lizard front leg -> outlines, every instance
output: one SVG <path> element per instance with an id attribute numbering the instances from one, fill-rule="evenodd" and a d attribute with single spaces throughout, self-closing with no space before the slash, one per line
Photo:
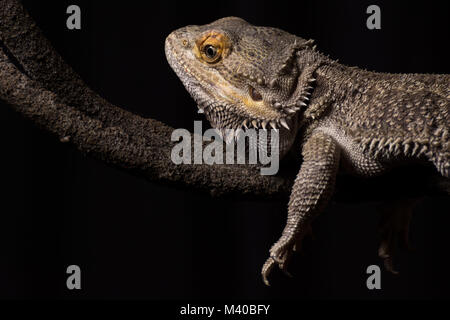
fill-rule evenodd
<path id="1" fill-rule="evenodd" d="M 332 137 L 322 132 L 316 132 L 307 140 L 302 149 L 303 161 L 292 190 L 288 207 L 288 217 L 286 225 L 280 238 L 270 249 L 270 256 L 262 268 L 262 276 L 265 284 L 269 286 L 268 275 L 276 264 L 285 272 L 287 260 L 290 256 L 296 245 L 310 229 L 311 220 L 326 206 L 332 194 L 339 163 L 340 149 L 338 145 Z"/>

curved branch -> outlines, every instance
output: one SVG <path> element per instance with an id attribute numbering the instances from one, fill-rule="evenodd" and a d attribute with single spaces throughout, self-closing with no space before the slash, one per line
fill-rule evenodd
<path id="1" fill-rule="evenodd" d="M 0 98 L 19 112 L 43 128 L 57 135 L 64 141 L 70 140 L 81 152 L 92 155 L 110 164 L 155 181 L 204 190 L 214 195 L 233 194 L 240 195 L 252 195 L 270 197 L 286 195 L 292 183 L 290 179 L 271 176 L 261 176 L 258 168 L 241 165 L 175 165 L 171 160 L 170 154 L 175 143 L 170 140 L 173 129 L 153 119 L 145 119 L 111 104 L 87 87 L 80 77 L 64 62 L 17 0 L 0 0 L 0 39 L 2 47 L 0 51 Z"/>

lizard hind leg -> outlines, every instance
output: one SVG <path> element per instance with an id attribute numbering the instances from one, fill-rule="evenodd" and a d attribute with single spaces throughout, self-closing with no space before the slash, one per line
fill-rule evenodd
<path id="1" fill-rule="evenodd" d="M 409 240 L 409 232 L 410 222 L 413 210 L 418 203 L 422 200 L 421 198 L 407 199 L 401 199 L 389 202 L 384 205 L 380 208 L 382 215 L 379 227 L 379 231 L 381 235 L 381 242 L 378 251 L 379 257 L 383 259 L 386 270 L 394 274 L 399 274 L 394 268 L 394 259 L 399 247 L 403 247 L 411 251 Z"/>

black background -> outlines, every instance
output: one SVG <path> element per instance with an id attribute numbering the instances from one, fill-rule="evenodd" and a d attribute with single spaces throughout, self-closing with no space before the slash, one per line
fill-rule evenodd
<path id="1" fill-rule="evenodd" d="M 304 252 L 294 258 L 290 266 L 293 279 L 274 271 L 270 288 L 262 285 L 260 270 L 272 243 L 278 239 L 285 221 L 287 201 L 256 201 L 232 199 L 215 199 L 192 190 L 178 190 L 147 182 L 80 154 L 73 147 L 59 143 L 58 139 L 35 127 L 1 103 L 0 110 L 0 129 L 2 184 L 0 211 L 0 298 L 68 298 L 184 299 L 349 298 L 379 299 L 386 298 L 449 298 L 449 202 L 446 196 L 428 195 L 415 210 L 411 230 L 411 240 L 415 252 L 401 252 L 398 261 L 401 273 L 396 277 L 382 270 L 382 290 L 369 291 L 366 287 L 366 266 L 382 263 L 377 256 L 377 226 L 379 215 L 376 209 L 380 201 L 409 195 L 422 180 L 416 177 L 421 170 L 398 171 L 386 178 L 361 181 L 340 176 L 338 190 L 345 190 L 346 197 L 332 203 L 313 225 L 315 240 L 306 242 Z M 113 103 L 143 116 L 158 119 L 176 128 L 193 129 L 194 120 L 204 119 L 168 64 L 164 55 L 164 39 L 172 30 L 188 24 L 204 24 L 225 16 L 239 16 L 254 24 L 274 26 L 306 38 L 315 38 L 320 50 L 343 63 L 383 72 L 426 73 L 450 73 L 449 52 L 446 46 L 449 36 L 449 3 L 393 1 L 231 1 L 185 2 L 116 1 L 27 1 L 25 6 L 57 50 L 94 90 Z M 78 264 L 82 270 L 82 291 L 68 291 L 65 285 L 67 265 Z M 82 12 L 82 30 L 71 31 L 66 28 L 66 7 L 71 4 L 80 5 Z M 382 30 L 366 29 L 366 9 L 371 3 L 381 6 Z"/>

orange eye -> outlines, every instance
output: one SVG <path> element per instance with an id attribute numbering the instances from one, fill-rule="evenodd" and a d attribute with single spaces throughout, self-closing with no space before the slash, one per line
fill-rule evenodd
<path id="1" fill-rule="evenodd" d="M 209 37 L 201 44 L 200 48 L 200 52 L 202 59 L 208 63 L 213 64 L 211 63 L 216 63 L 220 60 L 223 50 L 223 43 L 214 37 Z"/>
<path id="2" fill-rule="evenodd" d="M 199 58 L 209 64 L 213 64 L 219 62 L 228 53 L 229 49 L 229 42 L 228 37 L 220 33 L 216 32 L 210 32 L 197 40 L 197 54 Z"/>

